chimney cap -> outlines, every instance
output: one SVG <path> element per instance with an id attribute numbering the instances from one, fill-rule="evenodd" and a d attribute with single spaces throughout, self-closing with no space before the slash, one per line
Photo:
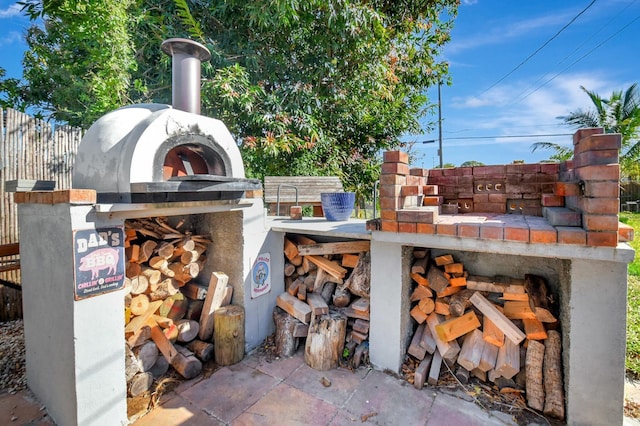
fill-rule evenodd
<path id="1" fill-rule="evenodd" d="M 183 38 L 171 38 L 162 42 L 161 47 L 162 51 L 168 55 L 172 56 L 177 53 L 185 53 L 195 57 L 202 61 L 209 61 L 211 58 L 211 53 L 205 46 L 195 41 Z"/>

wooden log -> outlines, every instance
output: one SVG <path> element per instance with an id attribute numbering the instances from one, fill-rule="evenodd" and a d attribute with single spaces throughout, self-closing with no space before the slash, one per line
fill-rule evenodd
<path id="1" fill-rule="evenodd" d="M 293 281 L 289 287 L 287 289 L 287 293 L 288 293 L 292 296 L 297 296 L 298 291 L 301 286 L 303 286 L 304 280 L 303 278 L 299 277 L 294 281 Z"/>
<path id="2" fill-rule="evenodd" d="M 299 256 L 299 253 L 296 245 L 291 241 L 287 238 L 285 236 L 284 241 L 284 253 L 286 258 L 295 265 L 298 266 L 302 263 L 302 258 L 300 258 L 300 263 L 296 264 L 297 263 L 292 260 L 298 256 Z"/>
<path id="3" fill-rule="evenodd" d="M 371 262 L 370 251 L 365 252 L 360 254 L 358 262 L 356 266 L 351 274 L 344 283 L 344 287 L 348 288 L 351 293 L 365 298 L 369 298 L 370 292 Z"/>
<path id="4" fill-rule="evenodd" d="M 486 341 L 485 342 L 481 358 L 478 368 L 485 373 L 491 370 L 495 369 L 498 353 L 500 348 Z"/>
<path id="5" fill-rule="evenodd" d="M 175 343 L 177 340 L 179 333 L 179 331 L 176 325 L 177 324 L 172 323 L 169 327 L 163 329 L 163 333 L 166 337 L 171 343 Z"/>
<path id="6" fill-rule="evenodd" d="M 459 317 L 454 317 L 438 324 L 435 328 L 436 333 L 439 338 L 447 342 L 449 342 L 474 330 L 480 327 L 480 323 L 474 311 L 469 311 L 469 312 Z"/>
<path id="7" fill-rule="evenodd" d="M 357 253 L 369 251 L 370 247 L 370 241 L 366 240 L 362 240 L 360 241 L 355 241 L 335 242 L 327 243 L 305 244 L 300 244 L 296 247 L 301 255 L 325 255 L 342 254 Z"/>
<path id="8" fill-rule="evenodd" d="M 149 317 L 151 317 L 158 309 L 163 302 L 161 301 L 156 301 L 150 303 L 147 311 L 143 314 L 139 316 L 134 318 L 126 325 L 125 329 L 125 333 L 132 333 L 136 331 L 141 327 L 145 325 Z"/>
<path id="9" fill-rule="evenodd" d="M 184 283 L 188 282 L 197 277 L 200 271 L 200 269 L 197 263 L 193 263 L 183 264 L 179 262 L 174 262 L 169 265 L 169 269 L 173 271 L 175 275 L 174 276 L 175 279 Z"/>
<path id="10" fill-rule="evenodd" d="M 194 282 L 188 282 L 185 286 L 181 287 L 181 292 L 188 297 L 194 300 L 205 300 L 208 289 L 208 286 Z"/>
<path id="11" fill-rule="evenodd" d="M 275 306 L 273 313 L 273 318 L 276 330 L 275 333 L 275 346 L 277 356 L 285 358 L 293 356 L 298 348 L 299 340 L 295 335 L 295 329 L 297 324 L 300 324 L 300 321 L 290 315 L 279 307 Z"/>
<path id="12" fill-rule="evenodd" d="M 349 305 L 351 298 L 351 294 L 348 289 L 337 288 L 333 295 L 333 304 L 337 307 L 345 307 Z"/>
<path id="13" fill-rule="evenodd" d="M 507 318 L 490 302 L 483 296 L 477 292 L 469 298 L 473 305 L 487 317 L 504 333 L 506 337 L 514 343 L 519 344 L 527 336 L 520 330 Z"/>
<path id="14" fill-rule="evenodd" d="M 449 307 L 449 303 L 448 303 L 450 299 L 449 297 L 444 297 L 446 298 L 435 298 L 434 312 L 438 314 L 446 317 L 450 315 L 451 315 Z"/>
<path id="15" fill-rule="evenodd" d="M 429 314 L 426 313 L 422 311 L 418 305 L 416 305 L 411 309 L 410 313 L 411 317 L 419 324 L 421 324 L 425 322 Z"/>
<path id="16" fill-rule="evenodd" d="M 149 261 L 149 266 L 153 268 L 158 270 L 168 277 L 172 277 L 176 274 L 168 268 L 168 263 L 167 259 L 160 256 L 153 256 Z"/>
<path id="17" fill-rule="evenodd" d="M 432 355 L 426 355 L 422 360 L 416 369 L 414 375 L 414 387 L 417 389 L 422 389 L 427 378 L 431 364 L 432 360 Z"/>
<path id="18" fill-rule="evenodd" d="M 150 329 L 148 326 L 143 326 L 133 333 L 127 338 L 127 344 L 132 348 L 139 346 L 147 342 L 151 338 Z"/>
<path id="19" fill-rule="evenodd" d="M 201 254 L 199 251 L 195 250 L 191 250 L 189 251 L 185 251 L 180 255 L 179 262 L 185 265 L 186 265 L 197 262 Z"/>
<path id="20" fill-rule="evenodd" d="M 201 373 L 202 369 L 202 363 L 194 356 L 185 356 L 178 352 L 171 363 L 171 366 L 186 379 L 191 379 L 197 376 Z"/>
<path id="21" fill-rule="evenodd" d="M 356 348 L 352 361 L 353 368 L 357 368 L 364 362 L 368 359 L 369 353 L 369 346 L 368 342 L 364 342 L 359 344 Z"/>
<path id="22" fill-rule="evenodd" d="M 311 256 L 306 256 L 309 260 L 318 266 L 318 267 L 323 269 L 335 278 L 342 279 L 346 276 L 347 270 L 334 261 L 329 260 L 323 257 L 319 256 L 309 255 Z"/>
<path id="23" fill-rule="evenodd" d="M 560 333 L 555 330 L 548 330 L 548 338 L 545 342 L 545 350 L 543 366 L 544 384 L 545 393 L 546 397 L 543 411 L 545 415 L 552 416 L 560 419 L 564 419 L 564 399 L 563 384 L 561 362 L 561 340 Z"/>
<path id="24" fill-rule="evenodd" d="M 217 309 L 214 313 L 214 352 L 216 363 L 222 366 L 231 365 L 241 361 L 244 356 L 244 345 L 245 341 L 244 322 L 245 316 L 243 307 L 236 305 L 229 305 Z"/>
<path id="25" fill-rule="evenodd" d="M 427 287 L 420 285 L 418 285 L 411 294 L 410 299 L 411 302 L 419 301 L 425 298 L 433 296 L 433 292 Z"/>
<path id="26" fill-rule="evenodd" d="M 423 258 L 419 258 L 415 259 L 412 265 L 411 269 L 411 273 L 414 274 L 419 274 L 423 275 L 426 274 L 429 268 L 429 260 L 428 256 Z"/>
<path id="27" fill-rule="evenodd" d="M 506 317 L 510 319 L 536 319 L 536 315 L 530 306 L 528 301 L 506 301 L 504 304 L 504 310 L 503 312 Z"/>
<path id="28" fill-rule="evenodd" d="M 194 340 L 198 334 L 199 330 L 199 324 L 197 321 L 189 320 L 180 320 L 176 322 L 176 326 L 178 331 L 177 341 L 185 343 Z"/>
<path id="29" fill-rule="evenodd" d="M 462 316 L 468 308 L 472 305 L 469 299 L 475 292 L 474 290 L 464 289 L 459 292 L 454 294 L 450 296 L 449 303 L 449 309 L 452 315 L 458 317 Z"/>
<path id="30" fill-rule="evenodd" d="M 225 295 L 229 278 L 224 272 L 212 272 L 207 293 L 200 318 L 200 329 L 198 335 L 199 339 L 205 341 L 209 340 L 213 334 L 214 322 L 214 312 L 220 307 Z"/>
<path id="31" fill-rule="evenodd" d="M 325 282 L 325 283 L 322 289 L 321 294 L 322 297 L 325 301 L 328 304 L 333 302 L 333 295 L 337 284 L 329 281 L 330 282 Z M 348 301 L 347 304 L 348 306 Z"/>
<path id="32" fill-rule="evenodd" d="M 502 293 L 510 293 L 523 294 L 525 293 L 524 284 L 516 281 L 511 281 L 508 283 L 495 283 L 494 278 L 481 276 L 473 276 L 471 275 L 467 277 L 467 288 L 479 291 L 484 291 Z"/>
<path id="33" fill-rule="evenodd" d="M 125 270 L 125 275 L 130 278 L 136 277 L 136 276 L 140 275 L 142 269 L 140 265 L 136 263 L 132 262 L 127 262 Z"/>
<path id="34" fill-rule="evenodd" d="M 305 363 L 315 370 L 324 371 L 329 370 L 337 367 L 344 348 L 346 334 L 347 318 L 343 315 L 336 312 L 331 312 L 328 314 L 320 316 L 310 325 L 305 348 Z"/>
<path id="35" fill-rule="evenodd" d="M 311 318 L 312 311 L 310 307 L 305 303 L 285 292 L 281 294 L 277 297 L 276 302 L 277 306 L 281 308 L 289 314 L 306 324 L 308 324 Z"/>
<path id="36" fill-rule="evenodd" d="M 187 299 L 188 303 L 187 310 L 184 317 L 186 319 L 199 321 L 199 320 L 204 302 L 203 300 L 193 300 Z"/>
<path id="37" fill-rule="evenodd" d="M 444 271 L 449 274 L 451 274 L 455 276 L 462 276 L 460 275 L 464 273 L 464 268 L 462 263 L 450 263 L 452 264 L 448 264 L 444 265 Z"/>
<path id="38" fill-rule="evenodd" d="M 301 266 L 303 262 L 303 257 L 299 255 L 298 255 L 293 258 L 288 260 L 290 261 L 292 265 L 297 266 Z"/>
<path id="39" fill-rule="evenodd" d="M 427 276 L 429 283 L 429 287 L 437 293 L 441 293 L 445 288 L 449 286 L 449 280 L 439 268 L 435 267 L 429 269 Z"/>
<path id="40" fill-rule="evenodd" d="M 175 248 L 173 244 L 169 243 L 170 242 L 163 241 L 156 247 L 155 251 L 157 255 L 166 259 L 169 259 L 173 256 Z"/>
<path id="41" fill-rule="evenodd" d="M 293 332 L 293 336 L 296 337 L 305 337 L 308 335 L 308 331 L 309 325 L 298 321 L 295 326 Z"/>
<path id="42" fill-rule="evenodd" d="M 428 253 L 429 255 L 429 250 L 421 248 L 414 248 L 412 253 L 414 258 L 422 258 L 427 257 Z"/>
<path id="43" fill-rule="evenodd" d="M 141 245 L 140 250 L 139 258 L 138 260 L 140 263 L 147 262 L 151 257 L 157 244 L 158 243 L 154 240 L 149 239 L 151 240 L 147 240 Z"/>
<path id="44" fill-rule="evenodd" d="M 352 330 L 349 334 L 347 340 L 352 340 L 359 344 L 360 344 L 367 340 L 368 336 L 365 334 L 360 333 L 354 330 Z"/>
<path id="45" fill-rule="evenodd" d="M 320 268 L 316 268 L 317 272 L 315 278 L 312 291 L 315 293 L 321 293 L 323 288 L 325 284 L 331 277 L 327 272 Z"/>
<path id="46" fill-rule="evenodd" d="M 525 368 L 526 370 L 526 395 L 527 405 L 535 410 L 542 411 L 544 407 L 544 403 L 545 399 L 543 383 L 543 376 L 544 344 L 537 341 L 529 341 L 527 347 Z"/>
<path id="47" fill-rule="evenodd" d="M 359 257 L 358 255 L 350 254 L 343 254 L 341 261 L 341 266 L 345 267 L 346 268 L 354 268 L 357 264 Z"/>
<path id="48" fill-rule="evenodd" d="M 149 286 L 149 281 L 147 277 L 143 275 L 137 275 L 129 277 L 131 284 L 131 295 L 138 295 L 142 294 L 146 292 Z"/>
<path id="49" fill-rule="evenodd" d="M 439 377 L 443 358 L 440 351 L 436 351 L 433 355 L 428 377 L 427 379 L 427 383 L 433 386 L 437 385 Z"/>
<path id="50" fill-rule="evenodd" d="M 455 277 L 449 278 L 449 285 L 452 287 L 466 287 L 466 277 L 462 276 L 463 277 Z"/>
<path id="51" fill-rule="evenodd" d="M 150 303 L 149 297 L 144 294 L 139 294 L 131 299 L 130 308 L 132 314 L 136 316 L 141 315 L 146 312 L 149 307 Z"/>
<path id="52" fill-rule="evenodd" d="M 410 275 L 413 280 L 420 286 L 427 287 L 429 286 L 429 282 L 427 278 L 422 275 L 415 273 L 411 273 Z"/>
<path id="53" fill-rule="evenodd" d="M 127 392 L 130 397 L 135 397 L 140 395 L 149 390 L 153 382 L 153 375 L 149 372 L 142 372 L 137 374 L 127 383 Z"/>
<path id="54" fill-rule="evenodd" d="M 307 295 L 307 289 L 306 284 L 305 286 L 304 283 L 298 287 L 297 298 L 301 301 L 306 301 Z"/>
<path id="55" fill-rule="evenodd" d="M 436 341 L 435 340 L 428 325 L 425 325 L 419 344 L 425 349 L 428 354 L 433 354 L 437 349 Z"/>
<path id="56" fill-rule="evenodd" d="M 284 275 L 287 276 L 291 276 L 296 271 L 296 267 L 290 263 L 286 262 L 285 264 L 284 271 Z"/>
<path id="57" fill-rule="evenodd" d="M 496 362 L 495 372 L 499 375 L 508 379 L 514 377 L 520 370 L 520 354 L 519 345 L 514 343 L 509 339 L 505 339 L 504 345 L 499 348 L 498 354 Z"/>
<path id="58" fill-rule="evenodd" d="M 173 320 L 166 317 L 164 317 L 160 315 L 152 315 L 152 317 L 151 317 L 161 328 L 165 329 L 175 324 Z"/>
<path id="59" fill-rule="evenodd" d="M 311 309 L 313 314 L 317 316 L 326 314 L 329 312 L 329 308 L 324 300 L 321 295 L 314 293 L 309 293 L 307 296 L 307 302 Z"/>
<path id="60" fill-rule="evenodd" d="M 483 339 L 487 342 L 497 347 L 503 346 L 504 342 L 504 334 L 487 316 L 483 316 Z"/>
<path id="61" fill-rule="evenodd" d="M 169 364 L 163 356 L 159 356 L 156 361 L 156 362 L 149 371 L 152 375 L 155 380 L 161 377 L 166 374 L 169 368 Z"/>
<path id="62" fill-rule="evenodd" d="M 420 360 L 424 360 L 426 353 L 426 348 L 420 345 L 421 338 L 423 333 L 425 329 L 425 324 L 420 324 L 417 328 L 414 334 L 410 344 L 407 350 L 409 354 Z"/>
<path id="63" fill-rule="evenodd" d="M 154 290 L 148 294 L 150 301 L 163 300 L 178 293 L 180 286 L 179 288 L 178 282 L 171 278 L 167 278 L 156 285 Z"/>
<path id="64" fill-rule="evenodd" d="M 162 273 L 158 270 L 148 267 L 142 267 L 141 274 L 142 275 L 147 278 L 148 282 L 149 285 L 154 284 L 156 284 L 161 281 L 162 275 Z"/>
<path id="65" fill-rule="evenodd" d="M 485 343 L 482 337 L 482 333 L 479 329 L 475 329 L 466 335 L 456 362 L 469 371 L 479 367 Z"/>
<path id="66" fill-rule="evenodd" d="M 155 363 L 158 356 L 158 349 L 154 342 L 149 341 L 138 347 L 132 349 L 134 355 L 135 355 L 138 365 L 138 369 L 143 372 L 148 371 L 153 365 Z"/>
<path id="67" fill-rule="evenodd" d="M 442 357 L 448 361 L 454 362 L 460 350 L 458 343 L 454 340 L 449 342 L 445 341 L 438 336 L 436 331 L 436 327 L 441 321 L 441 317 L 435 313 L 431 313 L 428 317 L 426 321 L 429 328 L 434 339 L 435 339 L 438 350 Z"/>
<path id="68" fill-rule="evenodd" d="M 486 372 L 481 370 L 478 367 L 470 372 L 471 374 L 472 375 L 482 381 L 485 382 L 487 381 L 487 374 Z"/>
<path id="69" fill-rule="evenodd" d="M 206 362 L 213 358 L 214 352 L 214 345 L 210 343 L 201 341 L 196 339 L 188 343 L 186 346 L 201 362 Z"/>
<path id="70" fill-rule="evenodd" d="M 368 334 L 369 332 L 370 322 L 366 320 L 360 319 L 356 319 L 353 325 L 352 326 L 353 330 L 364 334 Z"/>
<path id="71" fill-rule="evenodd" d="M 174 321 L 177 321 L 185 317 L 189 304 L 188 299 L 181 293 L 177 293 L 170 296 L 162 302 L 158 310 L 159 314 Z"/>
<path id="72" fill-rule="evenodd" d="M 140 370 L 140 366 L 136 357 L 129 346 L 125 344 L 125 378 L 128 383 Z"/>
<path id="73" fill-rule="evenodd" d="M 470 372 L 466 369 L 465 368 L 460 366 L 456 370 L 455 375 L 459 382 L 463 384 L 467 384 L 469 380 L 470 376 Z"/>
<path id="74" fill-rule="evenodd" d="M 528 340 L 547 340 L 548 335 L 542 322 L 536 319 L 523 319 L 523 322 L 526 335 Z"/>
<path id="75" fill-rule="evenodd" d="M 437 266 L 443 266 L 449 264 L 451 264 L 455 262 L 452 255 L 448 254 L 446 255 L 438 256 L 434 258 L 434 261 Z"/>
<path id="76" fill-rule="evenodd" d="M 531 274 L 525 274 L 524 287 L 529 296 L 529 301 L 531 309 L 535 314 L 539 321 L 551 323 L 558 321 L 553 314 L 554 307 L 552 302 L 553 298 L 548 288 L 546 281 L 543 277 Z"/>
<path id="77" fill-rule="evenodd" d="M 456 287 L 448 286 L 443 290 L 441 291 L 436 293 L 436 297 L 439 298 L 450 296 L 459 292 L 464 288 L 460 287 Z"/>

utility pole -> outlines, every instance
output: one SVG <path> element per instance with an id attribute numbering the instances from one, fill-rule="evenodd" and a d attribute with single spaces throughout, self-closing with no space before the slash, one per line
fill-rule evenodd
<path id="1" fill-rule="evenodd" d="M 439 143 L 439 147 L 438 151 L 439 157 L 439 167 L 443 169 L 443 163 L 442 140 L 442 117 L 441 104 L 442 106 L 441 99 L 441 81 L 439 81 L 438 86 L 438 129 L 439 135 L 438 139 Z"/>

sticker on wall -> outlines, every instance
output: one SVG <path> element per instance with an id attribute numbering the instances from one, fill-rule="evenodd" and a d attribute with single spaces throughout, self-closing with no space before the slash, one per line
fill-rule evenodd
<path id="1" fill-rule="evenodd" d="M 82 299 L 118 290 L 123 287 L 125 275 L 124 248 L 124 227 L 110 227 L 106 228 L 73 231 L 74 252 L 75 300 Z"/>
<path id="2" fill-rule="evenodd" d="M 251 272 L 251 298 L 256 298 L 270 292 L 271 286 L 270 263 L 270 253 L 265 253 L 259 255 L 253 265 Z"/>

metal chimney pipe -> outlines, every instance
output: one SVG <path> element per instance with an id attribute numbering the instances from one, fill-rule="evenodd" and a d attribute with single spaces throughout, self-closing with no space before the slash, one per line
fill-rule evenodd
<path id="1" fill-rule="evenodd" d="M 173 38 L 165 40 L 160 46 L 163 52 L 172 57 L 172 106 L 177 109 L 191 113 L 200 114 L 201 110 L 201 97 L 200 93 L 201 75 L 201 62 L 210 60 L 211 54 L 209 50 L 201 44 L 191 40 L 182 38 Z"/>

